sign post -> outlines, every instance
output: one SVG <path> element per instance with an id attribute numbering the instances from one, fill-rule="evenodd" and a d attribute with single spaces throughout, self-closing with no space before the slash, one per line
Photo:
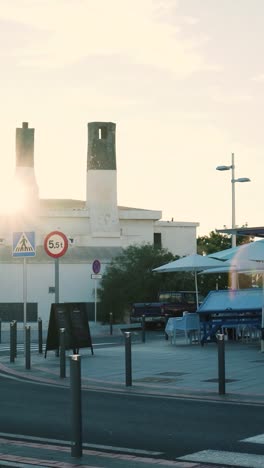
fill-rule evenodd
<path id="1" fill-rule="evenodd" d="M 26 339 L 25 330 L 27 319 L 27 313 L 26 315 L 27 309 L 27 266 L 26 257 L 32 257 L 36 255 L 35 238 L 35 232 L 13 232 L 13 240 L 12 257 L 23 257 L 23 311 L 24 333 L 24 354 L 26 347 Z"/>
<path id="2" fill-rule="evenodd" d="M 99 260 L 95 259 L 93 262 L 92 267 L 93 273 L 91 276 L 93 280 L 94 278 L 95 284 L 94 282 L 95 286 L 94 290 L 95 292 L 94 309 L 94 319 L 95 325 L 97 322 L 97 279 L 101 279 L 102 275 L 99 275 L 101 268 L 101 264 Z"/>
<path id="3" fill-rule="evenodd" d="M 66 236 L 62 232 L 58 231 L 52 231 L 45 237 L 44 242 L 44 248 L 47 254 L 55 259 L 54 265 L 55 267 L 55 303 L 59 303 L 59 257 L 63 256 L 66 252 L 68 248 L 68 240 Z"/>

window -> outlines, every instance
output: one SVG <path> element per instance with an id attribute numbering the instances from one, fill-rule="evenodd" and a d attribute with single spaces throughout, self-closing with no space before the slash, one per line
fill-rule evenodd
<path id="1" fill-rule="evenodd" d="M 98 130 L 98 135 L 99 139 L 106 139 L 107 137 L 107 127 L 103 126 L 104 127 L 100 127 Z"/>
<path id="2" fill-rule="evenodd" d="M 154 246 L 160 248 L 162 247 L 161 233 L 154 233 Z"/>

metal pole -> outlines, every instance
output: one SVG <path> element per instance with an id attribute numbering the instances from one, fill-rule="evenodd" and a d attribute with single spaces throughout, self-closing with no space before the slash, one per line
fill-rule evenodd
<path id="1" fill-rule="evenodd" d="M 234 153 L 232 153 L 231 158 L 231 174 L 232 194 L 232 229 L 235 229 L 236 225 L 236 221 L 235 220 L 236 216 L 235 209 L 235 170 Z M 236 234 L 234 233 L 232 233 L 232 247 L 236 247 Z"/>
<path id="2" fill-rule="evenodd" d="M 2 321 L 0 317 L 0 344 L 2 342 L 1 338 L 2 334 Z"/>
<path id="3" fill-rule="evenodd" d="M 60 376 L 61 378 L 65 378 L 66 376 L 66 362 L 65 343 L 65 328 L 60 328 Z"/>
<path id="4" fill-rule="evenodd" d="M 24 333 L 24 354 L 25 356 L 26 341 L 26 337 L 25 333 L 27 320 L 27 264 L 26 257 L 23 257 L 23 313 Z"/>
<path id="5" fill-rule="evenodd" d="M 232 196 L 232 229 L 236 229 L 236 216 L 235 195 L 235 168 L 234 153 L 232 153 L 231 158 L 231 176 Z M 233 290 L 237 288 L 237 276 L 236 272 L 232 272 L 231 275 L 231 289 Z M 236 247 L 236 234 L 232 233 L 231 239 L 232 241 L 232 248 Z"/>
<path id="6" fill-rule="evenodd" d="M 54 264 L 55 268 L 55 303 L 58 304 L 59 302 L 59 258 L 55 258 Z"/>
<path id="7" fill-rule="evenodd" d="M 98 280 L 94 279 L 95 283 L 95 289 L 94 287 L 95 294 L 94 309 L 94 321 L 96 325 L 97 321 L 97 281 Z"/>
<path id="8" fill-rule="evenodd" d="M 131 345 L 131 333 L 129 332 L 125 332 L 125 362 L 126 386 L 132 386 L 132 372 Z"/>
<path id="9" fill-rule="evenodd" d="M 15 362 L 15 354 L 14 337 L 14 322 L 11 322 L 10 325 L 10 362 Z"/>
<path id="10" fill-rule="evenodd" d="M 110 315 L 109 321 L 110 325 L 110 335 L 114 334 L 113 333 L 113 314 L 111 311 L 109 315 Z"/>
<path id="11" fill-rule="evenodd" d="M 76 457 L 82 457 L 82 407 L 81 396 L 81 359 L 80 355 L 72 355 L 70 362 L 70 378 L 71 400 L 71 416 L 72 414 L 71 423 L 72 433 L 71 452 L 71 456 Z"/>
<path id="12" fill-rule="evenodd" d="M 30 331 L 31 327 L 30 326 L 26 326 L 25 329 L 25 365 L 26 369 L 30 369 L 31 365 L 30 352 Z"/>
<path id="13" fill-rule="evenodd" d="M 225 349 L 224 334 L 219 334 L 217 335 L 218 349 L 218 376 L 219 394 L 224 396 L 225 392 Z"/>
<path id="14" fill-rule="evenodd" d="M 141 321 L 142 327 L 142 343 L 145 343 L 145 316 L 143 313 Z"/>
<path id="15" fill-rule="evenodd" d="M 42 325 L 42 320 L 39 316 L 38 321 L 38 341 L 39 349 L 39 353 L 42 354 L 43 350 L 43 342 Z"/>

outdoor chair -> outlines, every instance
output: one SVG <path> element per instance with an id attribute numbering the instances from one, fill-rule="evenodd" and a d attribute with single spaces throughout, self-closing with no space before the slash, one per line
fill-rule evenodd
<path id="1" fill-rule="evenodd" d="M 196 338 L 196 342 L 200 342 L 200 319 L 198 313 L 184 313 L 183 317 L 177 318 L 169 318 L 165 330 L 166 334 L 170 337 L 172 344 L 176 344 L 176 334 L 180 335 L 184 334 L 186 344 L 193 342 L 193 338 Z"/>

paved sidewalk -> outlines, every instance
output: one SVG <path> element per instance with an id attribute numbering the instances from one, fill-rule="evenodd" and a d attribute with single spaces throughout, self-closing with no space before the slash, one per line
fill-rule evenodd
<path id="1" fill-rule="evenodd" d="M 211 343 L 202 347 L 198 344 L 186 345 L 184 340 L 180 340 L 177 345 L 173 345 L 161 336 L 160 340 L 141 342 L 141 334 L 132 337 L 132 386 L 126 386 L 125 373 L 125 346 L 94 347 L 94 356 L 89 349 L 80 349 L 81 361 L 82 388 L 112 391 L 122 393 L 164 395 L 172 397 L 183 397 L 224 401 L 264 403 L 264 384 L 263 371 L 264 355 L 260 351 L 260 346 L 258 342 L 245 343 L 225 342 L 226 374 L 226 395 L 218 395 L 218 359 L 217 344 Z M 27 441 L 20 443 L 9 441 L 12 446 L 12 454 L 24 459 L 30 457 L 30 465 L 23 466 L 45 466 L 68 467 L 74 466 L 135 467 L 139 468 L 149 466 L 174 466 L 180 468 L 196 468 L 210 465 L 202 465 L 195 463 L 161 461 L 158 457 L 133 457 L 128 454 L 121 455 L 111 454 L 85 448 L 83 457 L 77 461 L 69 455 L 69 447 L 65 447 L 48 444 L 41 445 Z M 60 378 L 60 361 L 53 351 L 48 351 L 46 359 L 36 351 L 31 353 L 31 369 L 25 370 L 25 359 L 22 352 L 18 353 L 14 363 L 10 363 L 9 355 L 0 355 L 0 372 L 10 374 L 14 377 L 23 378 L 54 385 L 63 386 L 70 386 L 69 369 L 69 357 L 66 361 L 66 378 Z M 102 336 L 109 337 L 109 327 L 91 325 L 91 337 Z M 0 467 L 2 458 L 7 450 L 6 441 L 0 438 Z M 114 334 L 120 334 L 117 325 L 114 329 Z M 9 464 L 3 466 L 21 466 Z"/>

